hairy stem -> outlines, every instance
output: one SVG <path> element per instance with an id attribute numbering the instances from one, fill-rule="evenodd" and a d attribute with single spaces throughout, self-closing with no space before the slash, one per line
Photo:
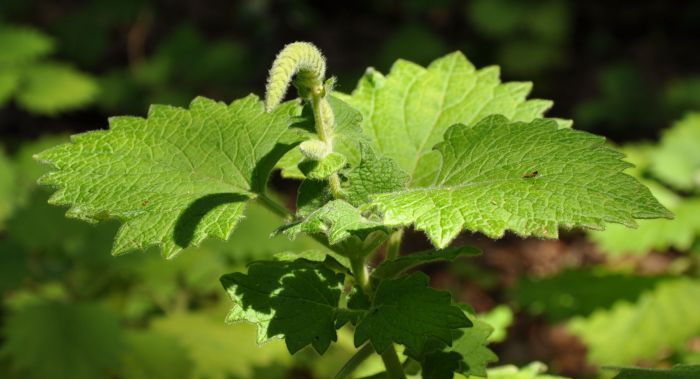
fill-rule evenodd
<path id="1" fill-rule="evenodd" d="M 349 378 L 352 373 L 368 358 L 371 356 L 374 350 L 370 343 L 367 343 L 359 349 L 345 364 L 340 370 L 332 379 L 344 379 Z"/>
<path id="2" fill-rule="evenodd" d="M 394 346 L 393 345 L 383 353 L 381 355 L 382 360 L 386 368 L 388 378 L 393 379 L 406 379 L 406 377 L 402 366 L 400 362 Z"/>
<path id="3" fill-rule="evenodd" d="M 389 238 L 386 249 L 386 255 L 385 260 L 391 260 L 396 259 L 399 255 L 400 251 L 401 243 L 404 231 L 403 229 L 400 229 L 391 234 Z"/>
<path id="4" fill-rule="evenodd" d="M 325 90 L 321 84 L 311 91 L 311 103 L 313 111 L 315 123 L 315 128 L 320 140 L 326 144 L 326 148 L 329 153 L 333 151 L 333 135 L 334 117 L 333 112 L 326 98 Z M 333 173 L 328 179 L 330 191 L 334 198 L 339 199 L 344 199 L 341 186 L 340 179 L 337 173 Z"/>

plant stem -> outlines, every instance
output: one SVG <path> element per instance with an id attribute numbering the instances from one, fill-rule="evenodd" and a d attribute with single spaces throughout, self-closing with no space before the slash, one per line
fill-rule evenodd
<path id="1" fill-rule="evenodd" d="M 399 255 L 401 245 L 401 241 L 403 236 L 404 230 L 400 229 L 393 233 L 389 238 L 387 245 L 386 251 L 386 255 L 385 260 L 391 260 L 396 259 Z"/>
<path id="2" fill-rule="evenodd" d="M 315 123 L 315 128 L 320 140 L 325 143 L 329 153 L 333 151 L 333 131 L 334 117 L 333 112 L 325 96 L 325 90 L 321 83 L 315 88 L 311 90 L 311 103 L 313 111 Z M 336 200 L 345 198 L 342 192 L 340 179 L 337 173 L 333 173 L 328 179 L 330 192 Z"/>
<path id="3" fill-rule="evenodd" d="M 258 196 L 258 198 L 266 208 L 282 218 L 287 220 L 293 218 L 292 213 L 285 207 L 270 198 L 266 194 L 262 194 Z"/>
<path id="4" fill-rule="evenodd" d="M 351 268 L 353 275 L 355 279 L 355 283 L 360 286 L 367 295 L 371 297 L 372 292 L 367 275 L 367 268 L 364 261 L 364 257 L 354 257 L 350 258 Z"/>
<path id="5" fill-rule="evenodd" d="M 340 370 L 332 379 L 344 379 L 349 378 L 352 373 L 368 358 L 371 356 L 374 350 L 370 343 L 367 343 L 359 349 L 345 364 Z"/>
<path id="6" fill-rule="evenodd" d="M 400 362 L 394 346 L 393 345 L 383 353 L 381 355 L 382 360 L 386 368 L 388 377 L 391 379 L 406 379 L 406 377 L 402 366 Z"/>

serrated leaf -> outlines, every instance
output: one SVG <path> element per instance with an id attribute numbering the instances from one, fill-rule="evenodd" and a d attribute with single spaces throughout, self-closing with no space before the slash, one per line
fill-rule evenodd
<path id="1" fill-rule="evenodd" d="M 370 275 L 371 280 L 377 282 L 382 280 L 396 277 L 405 272 L 420 265 L 443 261 L 452 261 L 461 256 L 476 256 L 481 254 L 481 251 L 472 247 L 464 246 L 439 250 L 430 250 L 402 256 L 392 260 L 384 260 Z"/>
<path id="2" fill-rule="evenodd" d="M 255 329 L 248 324 L 227 325 L 221 321 L 220 314 L 199 313 L 174 313 L 161 318 L 154 319 L 151 325 L 152 330 L 165 335 L 174 337 L 188 352 L 188 358 L 193 362 L 194 366 L 191 379 L 199 379 L 258 378 L 255 374 L 255 367 L 265 367 L 277 363 L 288 364 L 291 359 L 283 344 L 273 341 L 261 346 L 256 345 Z"/>
<path id="3" fill-rule="evenodd" d="M 132 379 L 168 378 L 173 379 L 187 379 L 192 377 L 192 363 L 189 357 L 189 352 L 181 345 L 177 339 L 169 335 L 152 331 L 137 332 L 133 331 L 126 334 L 125 339 L 127 348 L 122 359 L 121 372 L 122 377 Z"/>
<path id="4" fill-rule="evenodd" d="M 485 234 L 496 239 L 509 229 L 518 235 L 557 238 L 559 226 L 566 228 L 583 227 L 601 230 L 606 222 L 618 223 L 632 227 L 636 226 L 635 218 L 672 217 L 671 213 L 658 203 L 644 186 L 622 172 L 629 164 L 621 160 L 621 154 L 605 146 L 603 138 L 570 129 L 560 129 L 553 120 L 538 119 L 529 123 L 511 122 L 502 116 L 489 116 L 473 127 L 457 124 L 446 132 L 444 142 L 436 147 L 443 160 L 433 186 L 373 196 L 374 203 L 384 214 L 384 222 L 391 226 L 414 224 L 417 229 L 425 231 L 435 246 L 441 248 L 446 246 L 464 229 Z"/>
<path id="5" fill-rule="evenodd" d="M 224 275 L 220 280 L 235 304 L 227 317 L 227 322 L 248 321 L 258 326 L 258 342 L 262 343 L 271 339 L 283 338 L 291 354 L 310 344 L 321 354 L 329 347 L 331 342 L 337 340 L 335 321 L 344 279 L 344 275 L 335 272 L 321 263 L 299 259 L 294 261 L 263 261 L 250 264 L 247 273 L 235 273 Z"/>
<path id="6" fill-rule="evenodd" d="M 38 159 L 54 165 L 57 170 L 43 176 L 40 183 L 60 188 L 51 199 L 52 204 L 73 206 L 66 215 L 89 221 L 116 218 L 124 222 L 116 237 L 113 253 L 117 254 L 158 244 L 165 256 L 170 257 L 188 246 L 197 245 L 206 237 L 227 238 L 242 216 L 246 202 L 264 189 L 269 172 L 277 158 L 294 144 L 285 140 L 288 128 L 298 108 L 292 101 L 266 114 L 262 103 L 254 94 L 227 105 L 202 98 L 196 98 L 188 109 L 165 106 L 152 106 L 147 119 L 132 117 L 118 117 L 110 119 L 110 130 L 90 132 L 74 136 L 72 143 L 59 146 L 38 155 Z"/>
<path id="7" fill-rule="evenodd" d="M 345 180 L 342 185 L 347 201 L 356 206 L 360 206 L 369 202 L 371 195 L 397 191 L 405 189 L 410 178 L 392 159 L 378 156 L 367 144 L 360 144 L 360 150 L 361 154 L 359 164 L 349 169 L 342 173 Z"/>
<path id="8" fill-rule="evenodd" d="M 644 368 L 626 367 L 618 368 L 619 372 L 613 379 L 690 379 L 700 377 L 700 365 L 677 365 L 669 370 L 663 370 Z"/>
<path id="9" fill-rule="evenodd" d="M 363 216 L 359 209 L 354 207 L 346 201 L 340 200 L 334 200 L 327 203 L 317 210 L 312 212 L 301 220 L 282 227 L 279 231 L 291 238 L 295 238 L 300 233 L 323 235 L 332 246 L 340 243 L 354 235 L 356 235 L 362 239 L 370 233 L 384 228 L 382 223 L 376 220 Z"/>
<path id="10" fill-rule="evenodd" d="M 38 59 L 50 53 L 53 49 L 53 42 L 51 38 L 31 28 L 15 26 L 0 26 L 0 45 L 3 49 L 3 53 L 0 57 L 0 65 L 16 65 L 21 64 Z"/>
<path id="11" fill-rule="evenodd" d="M 112 376 L 119 366 L 121 354 L 123 350 L 123 337 L 117 316 L 93 304 L 68 304 L 40 302 L 33 305 L 27 305 L 12 313 L 3 328 L 4 344 L 1 352 L 3 356 L 11 358 L 13 367 L 28 378 L 87 379 Z"/>
<path id="12" fill-rule="evenodd" d="M 443 291 L 438 291 L 428 287 L 428 277 L 421 273 L 416 273 L 401 278 L 384 280 L 380 283 L 372 300 L 371 307 L 365 316 L 358 324 L 355 331 L 355 345 L 360 346 L 368 340 L 380 355 L 394 343 L 402 344 L 412 351 L 421 351 L 429 339 L 435 339 L 451 345 L 453 330 L 472 325 L 470 321 L 459 308 L 453 305 L 450 294 Z"/>
<path id="13" fill-rule="evenodd" d="M 652 291 L 644 293 L 636 303 L 620 302 L 611 309 L 596 312 L 587 318 L 575 318 L 568 325 L 569 330 L 582 339 L 588 347 L 588 360 L 596 364 L 632 364 L 639 360 L 654 360 L 663 349 L 672 349 L 681 345 L 689 338 L 697 335 L 700 331 L 700 320 L 697 316 L 700 312 L 700 282 L 685 277 L 662 282 Z"/>
<path id="14" fill-rule="evenodd" d="M 22 70 L 22 84 L 17 90 L 16 98 L 19 105 L 31 112 L 50 115 L 63 111 L 72 110 L 85 105 L 94 100 L 98 91 L 98 87 L 94 79 L 90 76 L 65 65 L 56 63 L 43 63 L 33 65 Z"/>
<path id="15" fill-rule="evenodd" d="M 688 113 L 684 118 L 673 125 L 671 129 L 664 132 L 658 149 L 651 153 L 651 172 L 658 178 L 676 188 L 684 190 L 692 190 L 700 187 L 700 141 L 700 113 Z"/>
<path id="16" fill-rule="evenodd" d="M 430 185 L 438 169 L 439 163 L 436 154 L 432 152 L 433 146 L 441 141 L 446 130 L 452 125 L 459 123 L 473 125 L 488 115 L 500 114 L 517 121 L 528 121 L 541 116 L 553 104 L 549 100 L 525 100 L 532 87 L 531 83 L 500 83 L 499 68 L 493 66 L 478 70 L 459 51 L 433 61 L 427 68 L 399 59 L 386 77 L 372 69 L 368 70 L 351 96 L 339 96 L 362 113 L 362 129 L 371 139 L 380 154 L 393 159 L 412 177 L 411 186 Z"/>
<path id="17" fill-rule="evenodd" d="M 484 322 L 474 318 L 472 326 L 454 331 L 453 336 L 452 346 L 438 351 L 426 354 L 422 357 L 423 379 L 451 379 L 454 373 L 460 373 L 466 376 L 487 377 L 487 372 L 486 368 L 489 363 L 497 361 L 498 357 L 487 347 L 489 336 L 493 333 L 493 328 Z"/>

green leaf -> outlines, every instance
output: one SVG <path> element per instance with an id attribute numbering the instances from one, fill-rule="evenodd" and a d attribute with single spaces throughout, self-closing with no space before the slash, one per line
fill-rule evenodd
<path id="1" fill-rule="evenodd" d="M 153 331 L 146 331 L 142 332 L 130 332 L 126 334 L 126 347 L 121 366 L 122 377 L 132 379 L 166 378 L 177 379 L 188 379 L 192 377 L 192 364 L 188 352 L 177 339 L 169 335 Z"/>
<path id="2" fill-rule="evenodd" d="M 547 368 L 547 366 L 539 362 L 533 362 L 524 367 L 520 368 L 510 365 L 497 367 L 487 370 L 488 376 L 489 379 L 567 379 L 563 377 L 544 374 Z"/>
<path id="3" fill-rule="evenodd" d="M 429 339 L 435 339 L 451 345 L 454 330 L 472 325 L 470 321 L 459 308 L 453 305 L 450 294 L 443 291 L 438 291 L 428 287 L 428 277 L 420 272 L 400 278 L 384 280 L 378 286 L 370 308 L 365 316 L 358 324 L 355 331 L 355 345 L 359 347 L 365 342 L 369 340 L 376 351 L 381 354 L 394 343 L 402 344 L 412 351 L 422 351 Z"/>
<path id="4" fill-rule="evenodd" d="M 428 353 L 422 357 L 423 379 L 452 379 L 453 372 L 480 377 L 487 377 L 487 372 L 486 368 L 489 363 L 497 361 L 498 357 L 487 346 L 489 336 L 493 333 L 493 328 L 484 322 L 474 318 L 472 327 L 463 328 L 453 332 L 452 346 L 435 352 Z"/>
<path id="5" fill-rule="evenodd" d="M 394 278 L 411 269 L 421 265 L 442 261 L 452 261 L 461 256 L 476 256 L 481 254 L 481 251 L 472 247 L 464 246 L 439 250 L 430 250 L 402 256 L 392 260 L 385 260 L 372 272 L 370 277 L 372 281 L 378 282 L 385 279 Z"/>
<path id="6" fill-rule="evenodd" d="M 310 344 L 321 354 L 329 347 L 331 342 L 337 340 L 335 321 L 339 308 L 339 301 L 345 275 L 334 272 L 320 262 L 299 259 L 294 261 L 267 261 L 255 262 L 249 265 L 247 274 L 239 273 L 227 274 L 220 279 L 235 304 L 227 317 L 227 322 L 248 321 L 258 326 L 258 343 L 277 338 L 284 338 L 288 349 L 291 354 Z"/>
<path id="7" fill-rule="evenodd" d="M 360 239 L 364 239 L 368 234 L 375 231 L 384 229 L 383 224 L 377 220 L 370 219 L 363 216 L 359 209 L 342 200 L 334 200 L 327 203 L 301 220 L 282 227 L 278 230 L 291 238 L 295 238 L 299 233 L 314 234 L 324 236 L 330 245 L 335 245 L 340 243 L 354 235 L 358 236 Z"/>
<path id="8" fill-rule="evenodd" d="M 43 176 L 40 183 L 60 188 L 51 199 L 51 203 L 72 206 L 66 215 L 89 221 L 116 218 L 124 222 L 116 237 L 113 253 L 118 254 L 159 244 L 165 257 L 171 257 L 186 247 L 199 244 L 206 237 L 227 238 L 242 216 L 247 202 L 263 190 L 274 162 L 294 144 L 286 140 L 288 128 L 298 108 L 292 101 L 266 114 L 262 103 L 254 94 L 227 105 L 203 98 L 196 98 L 188 109 L 154 105 L 150 110 L 148 119 L 133 117 L 118 117 L 110 119 L 110 130 L 89 132 L 75 136 L 72 143 L 59 146 L 38 155 L 38 159 L 52 164 L 57 170 Z"/>
<path id="9" fill-rule="evenodd" d="M 344 181 L 342 186 L 348 202 L 356 206 L 360 206 L 369 202 L 371 195 L 397 191 L 405 189 L 410 178 L 392 159 L 378 156 L 366 143 L 360 146 L 361 155 L 359 164 L 343 172 Z"/>
<path id="10" fill-rule="evenodd" d="M 154 319 L 151 324 L 153 331 L 175 338 L 187 351 L 189 360 L 195 365 L 190 379 L 218 379 L 239 378 L 244 379 L 265 378 L 265 376 L 255 376 L 256 367 L 266 367 L 279 363 L 290 365 L 291 358 L 283 344 L 273 341 L 264 345 L 257 345 L 254 327 L 248 324 L 227 325 L 222 322 L 218 312 L 199 312 L 195 313 L 173 313 L 161 318 Z"/>
<path id="11" fill-rule="evenodd" d="M 654 199 L 648 190 L 634 179 L 622 172 L 629 164 L 620 160 L 621 154 L 605 146 L 603 138 L 570 129 L 560 129 L 554 121 L 539 119 L 529 123 L 511 122 L 502 116 L 490 116 L 473 127 L 458 124 L 447 131 L 444 142 L 436 147 L 443 160 L 433 186 L 374 196 L 374 202 L 384 214 L 385 225 L 396 226 L 414 224 L 417 229 L 425 231 L 435 246 L 442 248 L 448 245 L 462 229 L 483 233 L 492 238 L 501 237 L 507 229 L 521 236 L 557 238 L 559 226 L 566 228 L 583 227 L 602 230 L 606 221 L 635 227 L 635 218 L 673 217 L 670 213 Z"/>
<path id="12" fill-rule="evenodd" d="M 617 368 L 620 372 L 612 379 L 689 379 L 697 377 L 700 377 L 700 365 L 677 365 L 669 370 L 660 370 L 654 369 L 629 367 Z"/>
<path id="13" fill-rule="evenodd" d="M 653 290 L 642 295 L 636 303 L 620 302 L 611 309 L 598 311 L 587 318 L 575 318 L 568 325 L 569 330 L 580 337 L 588 347 L 588 359 L 594 364 L 631 364 L 639 360 L 655 360 L 661 351 L 678 347 L 700 332 L 700 320 L 697 316 L 700 312 L 700 281 L 682 278 L 662 282 Z"/>
<path id="14" fill-rule="evenodd" d="M 501 114 L 515 121 L 528 121 L 541 116 L 552 105 L 552 101 L 538 100 L 525 100 L 532 87 L 531 83 L 500 83 L 498 68 L 493 66 L 478 70 L 458 51 L 433 62 L 426 68 L 401 59 L 395 63 L 386 77 L 372 69 L 368 70 L 351 96 L 339 96 L 362 113 L 362 128 L 381 155 L 394 159 L 411 177 L 413 186 L 427 185 L 432 182 L 438 170 L 439 158 L 432 150 L 433 146 L 440 142 L 447 128 L 458 123 L 473 125 L 488 115 Z"/>
<path id="15" fill-rule="evenodd" d="M 4 345 L 0 354 L 12 360 L 13 368 L 29 378 L 86 379 L 112 376 L 119 366 L 124 343 L 118 317 L 94 304 L 68 304 L 40 302 L 33 305 L 27 305 L 12 313 L 3 327 Z"/>
<path id="16" fill-rule="evenodd" d="M 328 101 L 334 113 L 335 124 L 333 128 L 333 150 L 345 157 L 345 158 L 350 165 L 358 165 L 360 158 L 360 144 L 368 141 L 360 126 L 362 115 L 356 110 L 335 96 L 328 96 Z M 291 150 L 281 158 L 275 167 L 282 170 L 281 175 L 286 178 L 299 179 L 305 178 L 303 171 L 297 166 L 304 161 L 304 156 L 298 147 Z M 318 138 L 315 131 L 313 111 L 310 104 L 306 104 L 303 109 L 300 120 L 294 124 L 294 127 L 306 131 L 308 140 Z"/>
<path id="17" fill-rule="evenodd" d="M 55 63 L 43 63 L 30 66 L 22 71 L 22 83 L 17 90 L 17 100 L 20 105 L 31 112 L 50 115 L 63 111 L 73 110 L 85 105 L 94 100 L 98 91 L 97 84 L 93 78 L 66 65 Z"/>
<path id="18" fill-rule="evenodd" d="M 307 160 L 299 164 L 299 168 L 307 178 L 315 180 L 324 180 L 333 174 L 341 170 L 347 163 L 345 156 L 339 153 L 333 152 L 318 161 Z"/>
<path id="19" fill-rule="evenodd" d="M 31 28 L 15 26 L 0 26 L 0 47 L 1 45 L 4 53 L 0 57 L 0 66 L 5 65 L 18 65 L 32 61 L 47 55 L 53 50 L 53 42 L 51 38 Z"/>
<path id="20" fill-rule="evenodd" d="M 0 69 L 0 106 L 4 105 L 13 95 L 20 83 L 21 78 L 17 70 Z"/>
<path id="21" fill-rule="evenodd" d="M 688 113 L 683 119 L 674 124 L 672 128 L 664 132 L 658 149 L 652 152 L 651 161 L 651 171 L 656 177 L 678 189 L 687 190 L 692 190 L 700 187 L 700 142 L 700 113 Z"/>

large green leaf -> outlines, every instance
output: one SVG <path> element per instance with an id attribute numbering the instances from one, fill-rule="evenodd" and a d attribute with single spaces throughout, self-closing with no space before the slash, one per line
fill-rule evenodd
<path id="1" fill-rule="evenodd" d="M 227 274 L 220 279 L 235 304 L 227 317 L 227 322 L 248 321 L 257 325 L 259 344 L 274 338 L 284 338 L 289 352 L 293 353 L 310 344 L 320 353 L 325 352 L 332 341 L 337 341 L 336 321 L 344 275 L 337 273 L 318 262 L 300 259 L 293 261 L 267 261 L 255 262 L 250 265 L 246 274 L 240 273 Z"/>
<path id="2" fill-rule="evenodd" d="M 598 311 L 586 318 L 575 318 L 568 324 L 571 331 L 582 339 L 588 347 L 588 358 L 592 363 L 621 365 L 632 364 L 639 360 L 654 360 L 662 350 L 678 348 L 690 338 L 700 333 L 700 301 L 700 281 L 683 278 L 678 278 L 661 283 L 654 290 L 643 294 L 636 303 L 620 302 L 611 309 Z"/>
<path id="3" fill-rule="evenodd" d="M 458 51 L 433 62 L 426 68 L 401 59 L 395 63 L 386 77 L 372 69 L 368 70 L 351 96 L 339 95 L 344 100 L 361 112 L 363 117 L 362 128 L 371 139 L 380 154 L 393 159 L 412 177 L 412 186 L 431 184 L 439 165 L 439 158 L 432 150 L 434 145 L 441 141 L 446 130 L 451 126 L 458 123 L 472 125 L 489 115 L 500 114 L 517 121 L 529 121 L 542 115 L 553 104 L 549 100 L 525 100 L 531 89 L 531 83 L 514 82 L 502 84 L 499 78 L 499 69 L 493 66 L 478 70 Z"/>
<path id="4" fill-rule="evenodd" d="M 558 228 L 586 227 L 601 230 L 606 222 L 620 223 L 632 227 L 636 226 L 635 218 L 672 217 L 671 213 L 658 203 L 647 189 L 634 179 L 622 172 L 629 164 L 621 160 L 622 155 L 604 145 L 604 139 L 584 132 L 559 128 L 554 120 L 538 119 L 529 123 L 512 122 L 502 116 L 489 116 L 474 126 L 456 125 L 446 132 L 445 141 L 436 148 L 441 157 L 438 174 L 432 186 L 373 196 L 374 202 L 384 213 L 384 223 L 393 226 L 414 224 L 417 229 L 425 231 L 436 247 L 446 247 L 462 229 L 483 233 L 494 238 L 501 237 L 507 229 L 523 236 L 558 237 Z"/>
<path id="5" fill-rule="evenodd" d="M 159 244 L 164 255 L 170 257 L 188 246 L 197 245 L 207 236 L 226 239 L 243 215 L 246 202 L 263 191 L 270 171 L 278 157 L 294 145 L 287 130 L 298 110 L 296 103 L 290 102 L 266 114 L 262 103 L 254 94 L 228 105 L 203 98 L 194 99 L 189 109 L 153 105 L 147 119 L 132 117 L 118 117 L 110 119 L 110 130 L 90 132 L 74 136 L 72 143 L 59 146 L 39 154 L 37 159 L 50 163 L 57 169 L 42 177 L 41 184 L 59 187 L 51 199 L 52 204 L 72 206 L 66 215 L 89 221 L 116 218 L 124 222 L 116 237 L 113 253 L 118 254 Z"/>

